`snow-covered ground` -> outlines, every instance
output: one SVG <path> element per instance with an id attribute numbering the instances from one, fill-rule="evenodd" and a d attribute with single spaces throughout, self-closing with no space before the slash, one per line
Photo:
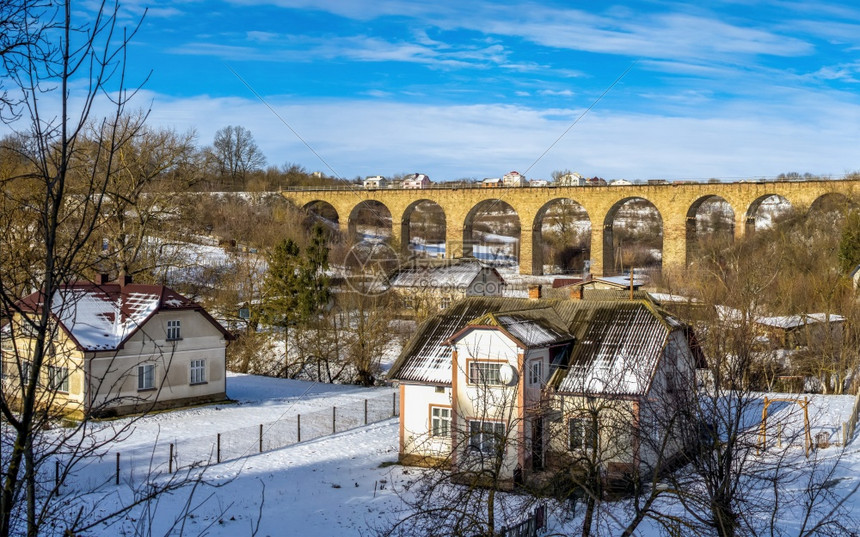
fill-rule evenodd
<path id="1" fill-rule="evenodd" d="M 258 536 L 302 535 L 307 537 L 373 535 L 375 529 L 386 528 L 403 516 L 404 500 L 409 484 L 422 474 L 422 470 L 388 464 L 397 461 L 399 432 L 397 418 L 393 418 L 260 454 L 251 452 L 242 457 L 206 467 L 204 476 L 208 484 L 193 492 L 194 515 L 184 517 L 186 535 L 250 536 L 259 523 Z M 228 394 L 237 404 L 207 406 L 152 415 L 136 421 L 132 435 L 111 447 L 124 452 L 151 446 L 157 437 L 181 443 L 188 439 L 261 423 L 348 405 L 369 397 L 385 397 L 395 392 L 393 388 L 364 388 L 231 374 L 228 380 Z M 854 399 L 848 396 L 813 396 L 809 404 L 813 430 L 833 430 L 846 419 Z M 153 520 L 153 535 L 163 535 L 180 516 L 191 491 L 189 486 L 160 499 Z M 856 442 L 846 450 L 836 486 L 845 492 L 855 485 L 860 471 L 860 447 Z M 134 511 L 115 524 L 101 526 L 93 535 L 134 535 L 135 526 L 148 518 L 145 512 Z M 100 508 L 106 511 L 131 493 L 124 473 L 122 485 L 107 485 L 107 494 Z M 566 519 L 564 512 L 549 510 L 549 522 L 554 530 L 569 531 L 582 521 Z M 776 403 L 769 410 L 773 420 L 785 412 L 801 418 L 794 404 Z M 635 534 L 646 537 L 663 535 L 656 522 L 645 522 Z M 148 457 L 138 457 L 134 475 L 143 476 L 150 462 Z M 603 504 L 623 518 L 624 502 Z M 817 452 L 824 457 L 836 456 L 841 450 L 832 448 Z M 856 512 L 860 511 L 860 497 L 851 497 L 849 506 Z M 63 490 L 74 498 L 75 484 L 70 482 Z M 796 453 L 802 461 L 802 449 Z M 106 456 L 108 465 L 114 460 Z"/>

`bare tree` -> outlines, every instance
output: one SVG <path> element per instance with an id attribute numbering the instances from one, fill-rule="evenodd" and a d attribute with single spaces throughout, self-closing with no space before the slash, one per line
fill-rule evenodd
<path id="1" fill-rule="evenodd" d="M 124 65 L 126 47 L 137 28 L 120 28 L 118 3 L 103 3 L 85 14 L 69 2 L 2 2 L 1 33 L 7 41 L 15 31 L 16 48 L 3 50 L 3 80 L 8 86 L 4 106 L 11 105 L 3 119 L 14 134 L 15 143 L 3 148 L 16 156 L 16 165 L 5 169 L 0 181 L 0 224 L 4 232 L 0 238 L 0 307 L 4 373 L 11 373 L 0 391 L 0 412 L 2 416 L 2 495 L 0 499 L 0 535 L 36 535 L 47 530 L 73 535 L 119 515 L 186 481 L 169 479 L 137 492 L 115 511 L 98 513 L 94 504 L 81 503 L 71 510 L 47 471 L 51 463 L 57 463 L 59 478 L 70 475 L 86 457 L 104 450 L 105 445 L 123 434 L 121 428 L 114 437 L 93 438 L 88 414 L 73 427 L 53 434 L 49 431 L 58 421 L 57 404 L 70 373 L 63 365 L 70 358 L 68 348 L 60 348 L 54 306 L 64 286 L 91 272 L 97 253 L 93 241 L 104 212 L 104 195 L 120 166 L 121 154 L 129 139 L 120 135 L 128 103 L 135 93 L 126 88 Z M 106 104 L 110 115 L 97 120 L 95 110 Z M 25 305 L 21 299 L 34 291 L 39 299 Z M 88 18 L 81 24 L 76 17 Z"/>
<path id="2" fill-rule="evenodd" d="M 250 130 L 240 126 L 231 125 L 218 130 L 215 135 L 211 151 L 218 169 L 219 174 L 223 177 L 228 179 L 236 186 L 243 187 L 249 173 L 262 168 L 267 160 L 257 145 Z"/>

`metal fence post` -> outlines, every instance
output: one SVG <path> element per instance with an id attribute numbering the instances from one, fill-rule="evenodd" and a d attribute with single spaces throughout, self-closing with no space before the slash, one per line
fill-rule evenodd
<path id="1" fill-rule="evenodd" d="M 259 424 L 259 452 L 262 453 L 263 451 L 263 424 Z"/>
<path id="2" fill-rule="evenodd" d="M 297 442 L 301 442 L 301 417 L 299 413 L 297 416 Z"/>
<path id="3" fill-rule="evenodd" d="M 120 478 L 120 454 L 118 451 L 116 454 L 116 467 L 115 484 L 119 486 Z"/>
<path id="4" fill-rule="evenodd" d="M 216 457 L 217 463 L 221 463 L 221 433 L 217 433 L 216 452 Z"/>
<path id="5" fill-rule="evenodd" d="M 336 406 L 333 406 L 332 411 L 332 434 L 336 434 Z"/>
<path id="6" fill-rule="evenodd" d="M 174 448 L 174 444 L 170 442 L 169 449 L 169 473 L 172 474 L 173 472 L 173 466 Z"/>
<path id="7" fill-rule="evenodd" d="M 368 399 L 364 399 L 364 425 L 368 425 Z"/>

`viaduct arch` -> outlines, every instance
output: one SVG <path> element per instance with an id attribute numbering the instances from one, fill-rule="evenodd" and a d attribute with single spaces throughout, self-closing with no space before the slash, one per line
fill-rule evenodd
<path id="1" fill-rule="evenodd" d="M 756 212 L 764 199 L 774 195 L 782 197 L 795 208 L 810 208 L 823 197 L 836 194 L 855 198 L 860 196 L 860 180 L 834 180 L 829 181 L 704 183 L 583 187 L 475 188 L 454 188 L 439 184 L 430 189 L 415 190 L 317 189 L 283 191 L 283 195 L 300 207 L 307 208 L 321 202 L 335 209 L 340 230 L 348 233 L 350 226 L 349 217 L 356 206 L 369 201 L 377 202 L 387 208 L 392 218 L 392 241 L 403 250 L 408 242 L 409 219 L 417 201 L 430 201 L 439 206 L 445 214 L 446 257 L 458 257 L 470 248 L 463 240 L 473 211 L 482 202 L 500 200 L 511 206 L 518 216 L 521 224 L 519 257 L 520 273 L 531 274 L 541 271 L 534 263 L 535 227 L 539 236 L 540 211 L 551 201 L 561 198 L 573 200 L 585 210 L 591 223 L 591 271 L 596 274 L 604 274 L 606 240 L 611 240 L 611 229 L 607 231 L 606 225 L 616 207 L 628 199 L 639 198 L 650 202 L 661 216 L 663 229 L 662 267 L 682 266 L 687 262 L 688 242 L 695 240 L 695 213 L 704 201 L 717 197 L 728 203 L 734 214 L 733 234 L 735 238 L 754 230 Z"/>

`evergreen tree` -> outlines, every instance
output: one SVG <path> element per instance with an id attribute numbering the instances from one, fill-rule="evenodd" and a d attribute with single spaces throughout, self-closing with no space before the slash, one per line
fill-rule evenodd
<path id="1" fill-rule="evenodd" d="M 328 266 L 328 252 L 324 230 L 318 225 L 313 228 L 310 243 L 303 255 L 298 244 L 291 239 L 286 239 L 277 244 L 268 255 L 268 269 L 263 282 L 264 303 L 263 308 L 263 319 L 268 325 L 282 327 L 285 333 L 285 355 L 284 376 L 296 375 L 299 371 L 290 371 L 289 346 L 289 332 L 290 328 L 307 322 L 321 313 L 330 300 L 329 277 L 324 273 Z"/>
<path id="2" fill-rule="evenodd" d="M 854 210 L 847 217 L 844 225 L 839 247 L 839 258 L 841 267 L 844 272 L 849 272 L 860 264 L 860 211 Z"/>

